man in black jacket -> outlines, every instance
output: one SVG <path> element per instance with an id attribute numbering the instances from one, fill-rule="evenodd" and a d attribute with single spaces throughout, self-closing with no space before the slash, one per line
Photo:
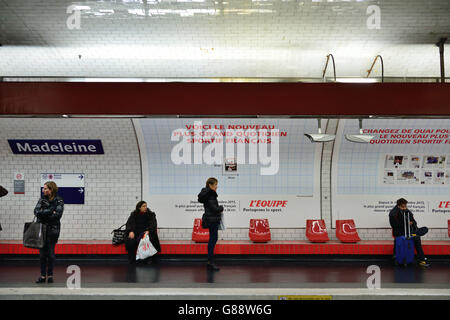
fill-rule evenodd
<path id="1" fill-rule="evenodd" d="M 407 207 L 407 200 L 403 198 L 397 200 L 397 205 L 391 210 L 389 214 L 389 218 L 390 224 L 393 230 L 393 236 L 396 238 L 400 236 L 405 236 L 405 229 L 409 228 L 411 236 L 413 237 L 414 244 L 418 254 L 419 265 L 424 266 L 430 266 L 426 258 L 425 258 L 421 243 L 421 236 L 425 235 L 428 231 L 427 227 L 418 228 L 417 223 L 411 211 Z M 410 225 L 405 227 L 405 220 L 408 221 L 408 215 L 409 216 Z M 395 239 L 394 241 L 394 256 L 395 254 Z"/>
<path id="2" fill-rule="evenodd" d="M 2 197 L 8 194 L 8 192 L 5 188 L 0 185 L 0 197 Z M 2 230 L 1 223 L 0 225 L 0 231 Z"/>

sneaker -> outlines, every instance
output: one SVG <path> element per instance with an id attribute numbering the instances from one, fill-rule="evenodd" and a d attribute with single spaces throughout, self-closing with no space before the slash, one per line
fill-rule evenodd
<path id="1" fill-rule="evenodd" d="M 41 276 L 35 281 L 35 283 L 40 284 L 40 283 L 44 283 L 46 282 L 46 278 Z"/>
<path id="2" fill-rule="evenodd" d="M 53 283 L 54 281 L 53 280 L 53 276 L 49 276 L 47 279 L 47 283 Z"/>
<path id="3" fill-rule="evenodd" d="M 424 259 L 419 261 L 419 265 L 422 266 L 426 267 L 430 266 L 430 264 L 425 257 Z"/>
<path id="4" fill-rule="evenodd" d="M 214 271 L 219 271 L 220 269 L 216 264 L 208 262 L 207 265 L 207 267 L 212 269 Z"/>

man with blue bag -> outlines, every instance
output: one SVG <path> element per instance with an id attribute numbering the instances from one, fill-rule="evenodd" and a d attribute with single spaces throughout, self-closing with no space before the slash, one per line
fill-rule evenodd
<path id="1" fill-rule="evenodd" d="M 428 231 L 427 227 L 418 228 L 412 212 L 407 207 L 407 200 L 402 198 L 397 201 L 397 205 L 390 211 L 389 216 L 390 224 L 393 230 L 393 236 L 395 237 L 394 246 L 394 251 L 395 261 L 399 264 L 404 265 L 411 264 L 414 259 L 414 247 L 417 251 L 418 265 L 426 267 L 430 265 L 426 258 L 425 258 L 421 243 L 421 236 L 425 235 Z"/>

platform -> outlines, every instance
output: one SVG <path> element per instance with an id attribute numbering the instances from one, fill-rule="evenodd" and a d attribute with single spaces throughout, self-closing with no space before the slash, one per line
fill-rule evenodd
<path id="1" fill-rule="evenodd" d="M 210 271 L 202 261 L 178 260 L 163 259 L 157 264 L 140 264 L 133 266 L 121 261 L 101 262 L 57 259 L 54 275 L 55 284 L 35 284 L 34 280 L 39 276 L 39 263 L 37 257 L 22 262 L 12 261 L 1 261 L 0 266 L 0 299 L 179 299 L 183 300 L 226 299 L 236 300 L 245 299 L 278 300 L 284 296 L 331 296 L 332 300 L 347 299 L 450 299 L 450 261 L 432 261 L 431 267 L 425 268 L 414 265 L 407 267 L 396 267 L 388 260 L 379 259 L 375 261 L 333 261 L 323 262 L 307 261 L 289 262 L 228 260 L 226 256 L 220 256 L 217 261 L 221 268 L 219 272 Z M 69 276 L 66 272 L 68 265 L 79 265 L 81 272 L 81 289 L 67 289 L 66 282 Z M 367 267 L 374 264 L 379 266 L 381 271 L 381 289 L 367 289 Z"/>

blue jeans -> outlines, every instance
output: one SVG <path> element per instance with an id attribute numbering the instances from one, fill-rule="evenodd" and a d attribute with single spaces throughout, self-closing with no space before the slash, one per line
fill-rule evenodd
<path id="1" fill-rule="evenodd" d="M 218 234 L 219 222 L 215 223 L 208 223 L 209 232 L 208 251 L 208 261 L 211 262 L 212 262 L 214 253 L 214 249 L 217 241 L 218 239 Z"/>

